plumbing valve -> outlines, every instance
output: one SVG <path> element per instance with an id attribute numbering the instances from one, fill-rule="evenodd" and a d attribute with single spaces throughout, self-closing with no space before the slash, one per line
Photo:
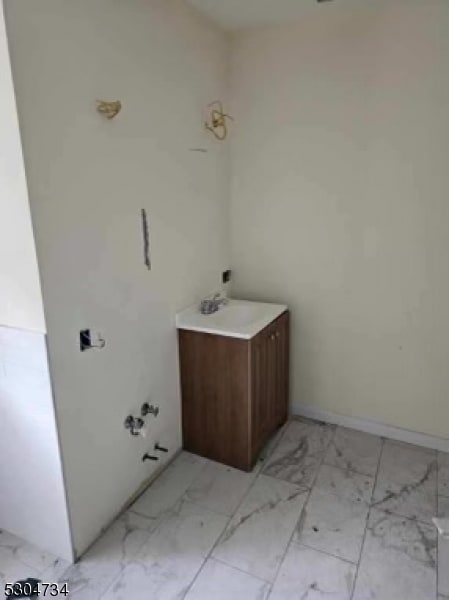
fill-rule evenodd
<path id="1" fill-rule="evenodd" d="M 142 462 L 144 462 L 148 460 L 154 461 L 158 461 L 159 459 L 158 457 L 150 455 L 151 454 L 146 453 L 142 458 Z"/>
<path id="2" fill-rule="evenodd" d="M 143 419 L 139 417 L 134 417 L 130 414 L 125 420 L 124 425 L 126 429 L 129 429 L 132 436 L 136 436 L 140 435 L 145 424 Z"/>
<path id="3" fill-rule="evenodd" d="M 168 453 L 168 449 L 159 445 L 159 443 L 156 443 L 154 447 L 154 450 L 159 452 Z"/>
<path id="4" fill-rule="evenodd" d="M 158 416 L 159 412 L 159 408 L 160 407 L 151 405 L 147 402 L 146 402 L 142 405 L 141 410 L 141 416 L 144 417 L 151 414 L 152 415 L 156 418 Z"/>

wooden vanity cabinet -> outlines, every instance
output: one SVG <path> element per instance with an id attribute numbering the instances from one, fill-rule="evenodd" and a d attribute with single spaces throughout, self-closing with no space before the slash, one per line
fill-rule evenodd
<path id="1" fill-rule="evenodd" d="M 289 380 L 289 312 L 285 311 L 252 339 L 247 340 L 200 332 L 185 330 L 178 330 L 181 380 L 183 444 L 184 449 L 228 465 L 247 471 L 251 470 L 261 450 L 275 430 L 286 421 L 288 412 Z"/>

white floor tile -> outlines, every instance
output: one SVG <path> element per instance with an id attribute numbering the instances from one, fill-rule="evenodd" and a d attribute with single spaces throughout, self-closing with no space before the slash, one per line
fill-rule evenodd
<path id="1" fill-rule="evenodd" d="M 438 516 L 442 517 L 446 517 L 449 518 L 449 497 L 439 496 L 438 497 Z M 449 564 L 448 567 L 449 569 Z"/>
<path id="2" fill-rule="evenodd" d="M 234 513 L 250 486 L 254 481 L 257 475 L 256 473 L 246 473 L 225 465 L 210 461 L 207 461 L 207 463 L 198 476 L 189 488 L 185 495 L 185 499 L 200 505 L 216 512 L 230 516 Z"/>
<path id="3" fill-rule="evenodd" d="M 205 558 L 223 531 L 228 521 L 227 517 L 186 501 L 180 501 L 173 509 L 169 511 L 148 540 L 143 546 L 138 554 L 138 560 L 152 563 L 154 557 L 164 557 L 193 555 Z"/>
<path id="4" fill-rule="evenodd" d="M 317 489 L 324 493 L 332 494 L 336 495 L 340 498 L 344 498 L 353 502 L 369 504 L 371 499 L 374 482 L 374 478 L 370 476 L 364 475 L 351 471 L 327 465 L 323 465 L 320 469 L 313 490 Z"/>
<path id="5" fill-rule="evenodd" d="M 149 565 L 141 562 L 134 562 L 127 565 L 124 569 L 114 580 L 112 584 L 100 597 L 107 600 L 181 600 L 201 567 L 204 561 L 200 556 L 175 557 Z"/>
<path id="6" fill-rule="evenodd" d="M 57 559 L 53 556 L 20 539 L 5 531 L 0 530 L 0 594 L 3 595 L 6 583 L 13 584 L 17 581 L 29 578 L 35 578 L 40 579 L 43 571 L 51 566 Z"/>
<path id="7" fill-rule="evenodd" d="M 436 453 L 433 451 L 405 444 L 390 441 L 386 441 L 383 449 L 376 486 L 374 491 L 373 506 L 379 509 L 403 516 L 431 523 L 431 519 L 435 516 L 437 508 L 437 470 Z"/>
<path id="8" fill-rule="evenodd" d="M 314 482 L 317 472 L 323 460 L 335 430 L 333 426 L 300 421 L 292 421 L 288 425 L 282 438 L 263 470 L 264 474 L 296 484 L 311 487 Z"/>
<path id="9" fill-rule="evenodd" d="M 253 486 L 229 524 L 213 552 L 213 556 L 230 565 L 268 581 L 272 581 L 283 555 L 307 497 L 307 492 L 302 488 L 292 484 L 261 475 Z"/>
<path id="10" fill-rule="evenodd" d="M 17 581 L 26 579 L 30 577 L 33 578 L 39 578 L 40 572 L 12 557 L 9 553 L 4 551 L 4 549 L 0 547 L 0 588 L 2 595 L 6 584 L 13 584 Z"/>
<path id="11" fill-rule="evenodd" d="M 360 556 L 369 508 L 365 502 L 358 503 L 336 495 L 325 493 L 318 489 L 314 489 L 308 502 L 293 538 L 294 541 L 352 562 L 357 563 Z"/>
<path id="12" fill-rule="evenodd" d="M 438 454 L 438 494 L 444 496 L 449 496 L 449 454 L 440 452 Z"/>
<path id="13" fill-rule="evenodd" d="M 187 600 L 266 600 L 270 584 L 276 578 L 269 600 L 317 600 L 323 598 L 349 600 L 355 569 L 362 545 L 379 447 L 379 439 L 342 428 L 337 429 L 308 421 L 291 421 L 264 452 L 268 458 L 248 474 L 184 452 L 166 470 L 124 516 L 117 520 L 78 563 L 71 566 L 4 532 L 0 532 L 0 589 L 8 582 L 34 577 L 50 582 L 68 582 L 71 600 L 181 600 L 187 594 Z M 382 451 L 374 500 L 363 550 L 353 600 L 436 600 L 438 563 L 438 600 L 449 600 L 449 542 L 440 539 L 437 562 L 437 533 L 430 521 L 437 511 L 437 452 L 387 440 Z M 439 453 L 438 515 L 449 516 L 449 455 Z M 311 487 L 310 499 L 301 515 Z"/>
<path id="14" fill-rule="evenodd" d="M 441 536 L 438 536 L 438 591 L 440 594 L 449 596 L 449 540 L 445 539 Z"/>
<path id="15" fill-rule="evenodd" d="M 0 550 L 3 560 L 6 561 L 9 557 L 32 568 L 35 572 L 41 572 L 52 564 L 57 559 L 53 555 L 38 548 L 3 530 L 0 530 Z M 0 560 L 0 565 L 3 563 Z"/>
<path id="16" fill-rule="evenodd" d="M 256 466 L 257 471 L 257 466 L 262 467 L 267 463 L 276 448 L 280 442 L 285 432 L 288 427 L 289 423 L 287 423 L 279 428 L 270 439 L 262 450 L 258 458 L 258 462 Z"/>
<path id="17" fill-rule="evenodd" d="M 202 569 L 189 592 L 184 600 L 265 600 L 270 590 L 270 584 L 226 565 L 213 559 L 209 559 L 205 564 Z"/>
<path id="18" fill-rule="evenodd" d="M 328 464 L 355 471 L 359 473 L 374 476 L 376 473 L 381 451 L 382 442 L 381 438 L 376 436 L 350 429 L 338 427 L 335 436 L 330 445 L 324 462 Z"/>
<path id="19" fill-rule="evenodd" d="M 91 548 L 79 562 L 69 567 L 59 578 L 60 583 L 67 582 L 70 593 L 70 599 L 85 600 L 97 599 L 123 567 L 134 558 L 143 545 L 148 539 L 155 526 L 156 521 L 128 512 L 117 520 Z"/>
<path id="20" fill-rule="evenodd" d="M 41 580 L 47 583 L 55 583 L 59 581 L 69 569 L 71 565 L 66 561 L 62 559 L 55 559 L 51 565 L 46 569 L 43 572 L 40 577 Z"/>
<path id="21" fill-rule="evenodd" d="M 356 566 L 344 561 L 309 548 L 292 543 L 289 548 L 282 564 L 274 585 L 270 600 L 317 600 L 325 598 L 331 598 L 335 600 L 351 600 L 356 570 Z"/>
<path id="22" fill-rule="evenodd" d="M 387 514 L 372 509 L 354 594 L 354 600 L 430 600 L 436 597 L 436 532 L 435 528 L 413 520 Z"/>
<path id="23" fill-rule="evenodd" d="M 127 564 L 108 588 L 103 597 L 113 600 L 146 600 L 150 599 L 165 600 L 177 600 L 183 596 L 201 567 L 206 557 L 223 530 L 228 520 L 226 516 L 217 514 L 191 503 L 180 501 L 176 507 L 168 512 L 138 554 L 135 560 Z"/>
<path id="24" fill-rule="evenodd" d="M 157 518 L 165 511 L 175 505 L 186 491 L 199 474 L 206 464 L 206 459 L 187 452 L 182 452 L 152 484 L 136 502 L 132 505 L 131 510 L 148 517 Z"/>

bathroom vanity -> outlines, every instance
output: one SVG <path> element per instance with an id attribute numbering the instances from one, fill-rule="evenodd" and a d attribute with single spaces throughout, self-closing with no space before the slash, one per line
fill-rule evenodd
<path id="1" fill-rule="evenodd" d="M 287 307 L 282 305 L 232 300 L 213 315 L 201 315 L 196 305 L 177 315 L 181 379 L 183 443 L 186 450 L 246 471 L 251 470 L 261 450 L 274 431 L 286 421 L 288 409 L 289 381 L 289 313 Z"/>

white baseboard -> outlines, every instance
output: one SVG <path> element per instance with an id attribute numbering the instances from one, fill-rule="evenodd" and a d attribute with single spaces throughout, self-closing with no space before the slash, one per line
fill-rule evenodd
<path id="1" fill-rule="evenodd" d="M 383 437 L 424 447 L 449 453 L 449 439 L 439 437 L 383 424 L 370 420 L 346 416 L 314 408 L 310 406 L 301 405 L 294 407 L 294 415 L 300 416 L 333 424 L 339 425 Z"/>

